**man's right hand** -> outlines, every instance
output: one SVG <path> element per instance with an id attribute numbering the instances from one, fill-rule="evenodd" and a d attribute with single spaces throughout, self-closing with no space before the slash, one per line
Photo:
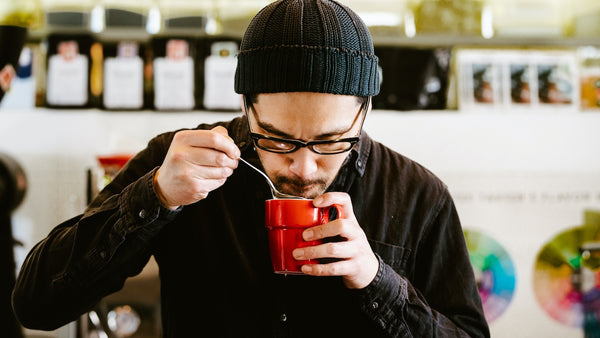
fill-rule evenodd
<path id="1" fill-rule="evenodd" d="M 185 130 L 176 133 L 171 144 L 163 163 L 154 177 L 154 188 L 162 204 L 169 209 L 175 209 L 183 205 L 189 205 L 205 198 L 212 191 L 224 184 L 226 180 L 237 166 L 240 155 L 240 151 L 228 134 L 226 129 L 220 125 L 210 130 Z"/>

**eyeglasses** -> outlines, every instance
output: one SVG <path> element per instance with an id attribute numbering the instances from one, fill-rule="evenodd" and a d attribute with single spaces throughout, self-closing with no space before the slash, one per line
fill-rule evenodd
<path id="1" fill-rule="evenodd" d="M 363 118 L 358 136 L 331 140 L 304 141 L 274 137 L 252 132 L 250 128 L 250 122 L 248 125 L 250 132 L 250 136 L 257 147 L 266 151 L 281 154 L 286 154 L 294 152 L 301 148 L 306 147 L 317 154 L 326 155 L 331 155 L 338 154 L 349 151 L 359 140 L 364 122 Z M 370 101 L 370 96 L 361 106 L 349 130 L 353 128 L 362 111 L 368 108 Z M 250 111 L 246 96 L 244 98 L 244 104 L 246 112 Z"/>

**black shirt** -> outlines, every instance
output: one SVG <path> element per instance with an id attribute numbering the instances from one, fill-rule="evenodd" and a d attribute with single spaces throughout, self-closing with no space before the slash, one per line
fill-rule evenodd
<path id="1" fill-rule="evenodd" d="M 360 291 L 347 289 L 339 277 L 288 276 L 273 274 L 264 224 L 264 201 L 271 196 L 264 178 L 244 165 L 240 165 L 222 187 L 212 192 L 202 201 L 171 211 L 161 206 L 152 187 L 152 176 L 163 161 L 175 132 L 169 132 L 156 137 L 130 161 L 88 207 L 84 213 L 59 225 L 31 250 L 21 269 L 13 295 L 15 312 L 24 326 L 34 329 L 54 329 L 76 319 L 91 308 L 103 297 L 120 289 L 126 278 L 138 274 L 153 254 L 159 266 L 163 336 L 168 337 L 186 337 L 217 333 L 221 337 L 398 337 L 459 336 L 488 337 L 489 333 L 457 213 L 447 187 L 430 172 L 418 164 L 376 142 L 363 132 L 360 141 L 351 152 L 329 190 L 347 192 L 351 197 L 355 215 L 379 260 L 379 270 L 373 282 Z M 257 155 L 252 146 L 245 118 L 241 117 L 219 125 L 225 126 L 246 159 L 260 166 Z M 211 129 L 216 125 L 200 125 L 198 129 Z"/>

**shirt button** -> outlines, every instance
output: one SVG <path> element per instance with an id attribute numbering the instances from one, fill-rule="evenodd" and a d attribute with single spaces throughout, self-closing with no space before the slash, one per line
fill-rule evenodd
<path id="1" fill-rule="evenodd" d="M 146 210 L 144 209 L 142 209 L 138 214 L 139 218 L 144 219 L 146 218 L 147 214 Z"/>
<path id="2" fill-rule="evenodd" d="M 282 322 L 286 322 L 287 320 L 287 315 L 284 313 L 283 312 L 280 316 L 280 321 Z"/>
<path id="3" fill-rule="evenodd" d="M 357 161 L 357 165 L 360 169 L 361 168 L 363 164 L 361 160 L 359 160 Z"/>
<path id="4" fill-rule="evenodd" d="M 371 304 L 371 308 L 374 310 L 378 309 L 379 305 L 378 302 L 372 302 Z"/>
<path id="5" fill-rule="evenodd" d="M 241 141 L 239 144 L 239 147 L 243 147 L 247 144 L 246 143 L 245 141 Z"/>

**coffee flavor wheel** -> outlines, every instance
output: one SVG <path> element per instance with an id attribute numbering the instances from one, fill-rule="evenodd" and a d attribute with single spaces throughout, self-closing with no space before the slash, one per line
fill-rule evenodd
<path id="1" fill-rule="evenodd" d="M 464 233 L 479 292 L 481 297 L 485 316 L 488 323 L 493 321 L 502 315 L 508 307 L 513 297 L 516 283 L 514 264 L 510 256 L 501 244 L 491 237 L 477 231 L 471 230 L 465 230 Z"/>
<path id="2" fill-rule="evenodd" d="M 560 233 L 542 247 L 536 259 L 533 278 L 533 287 L 538 302 L 545 312 L 556 321 L 568 326 L 588 329 L 597 330 L 600 317 L 600 226 L 583 225 L 566 230 Z"/>

